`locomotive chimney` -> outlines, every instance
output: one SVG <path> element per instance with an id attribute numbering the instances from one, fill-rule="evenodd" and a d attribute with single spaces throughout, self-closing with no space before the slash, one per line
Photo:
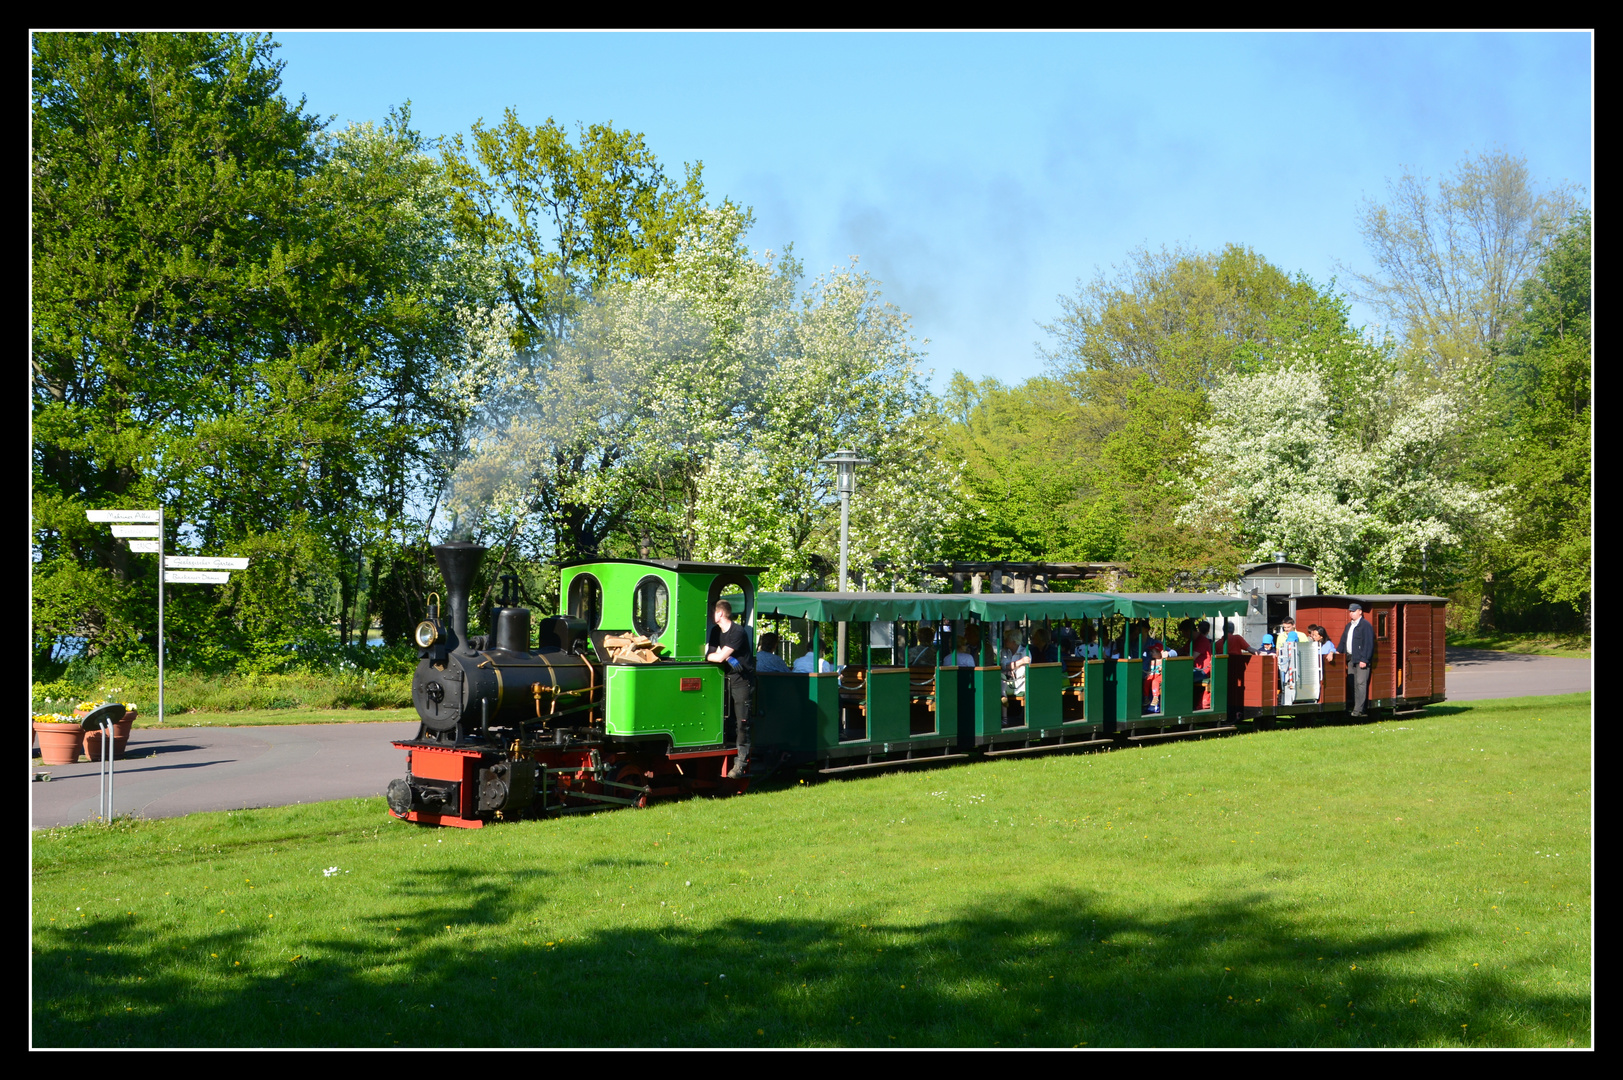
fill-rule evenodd
<path id="1" fill-rule="evenodd" d="M 445 582 L 447 595 L 446 599 L 450 612 L 453 630 L 457 640 L 457 651 L 468 652 L 468 604 L 471 585 L 486 548 L 480 545 L 463 541 L 453 541 L 432 548 Z"/>

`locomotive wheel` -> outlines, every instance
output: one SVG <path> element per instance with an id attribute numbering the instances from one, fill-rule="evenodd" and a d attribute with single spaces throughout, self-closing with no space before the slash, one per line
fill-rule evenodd
<path id="1" fill-rule="evenodd" d="M 614 778 L 615 782 L 641 789 L 640 794 L 632 794 L 616 789 L 615 794 L 635 799 L 634 808 L 646 808 L 649 804 L 649 781 L 643 769 L 634 765 L 627 765 L 618 771 Z"/>

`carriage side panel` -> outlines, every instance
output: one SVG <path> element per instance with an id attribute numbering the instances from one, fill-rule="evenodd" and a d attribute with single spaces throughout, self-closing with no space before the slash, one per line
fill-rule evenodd
<path id="1" fill-rule="evenodd" d="M 1212 661 L 1211 682 L 1212 696 L 1211 711 L 1220 717 L 1227 715 L 1229 698 L 1229 672 L 1232 661 L 1230 657 L 1223 655 L 1214 655 Z"/>
<path id="2" fill-rule="evenodd" d="M 1264 654 L 1243 654 L 1228 657 L 1237 700 L 1244 708 L 1272 708 L 1278 704 L 1278 677 L 1276 656 Z"/>
<path id="3" fill-rule="evenodd" d="M 1193 669 L 1193 657 L 1180 656 L 1163 658 L 1162 665 L 1161 706 L 1163 715 L 1168 718 L 1186 718 L 1195 712 Z"/>
<path id="4" fill-rule="evenodd" d="M 911 704 L 911 672 L 906 668 L 877 668 L 869 671 L 866 681 L 866 700 L 870 741 L 881 743 L 905 742 L 910 736 Z"/>
<path id="5" fill-rule="evenodd" d="M 1115 719 L 1114 706 L 1114 670 L 1112 662 L 1101 659 L 1090 659 L 1085 662 L 1084 689 L 1084 713 L 1088 722 L 1101 725 L 1103 730 L 1114 730 L 1109 725 L 1113 725 Z"/>
<path id="6" fill-rule="evenodd" d="M 1063 721 L 1063 696 L 1069 686 L 1064 663 L 1033 663 L 1026 668 L 1025 702 L 1025 718 L 1028 731 L 1034 733 L 1058 729 Z"/>

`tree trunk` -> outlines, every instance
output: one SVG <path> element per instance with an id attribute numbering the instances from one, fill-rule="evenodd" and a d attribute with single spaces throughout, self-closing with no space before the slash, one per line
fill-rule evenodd
<path id="1" fill-rule="evenodd" d="M 1482 590 L 1478 618 L 1478 631 L 1483 632 L 1492 632 L 1496 630 L 1494 611 L 1494 576 L 1492 570 L 1484 572 L 1482 583 Z"/>

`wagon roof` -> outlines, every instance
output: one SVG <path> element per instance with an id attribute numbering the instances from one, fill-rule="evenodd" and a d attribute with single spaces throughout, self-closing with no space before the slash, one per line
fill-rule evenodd
<path id="1" fill-rule="evenodd" d="M 1298 606 L 1305 601 L 1320 600 L 1355 601 L 1362 603 L 1419 602 L 1448 602 L 1446 597 L 1428 595 L 1408 594 L 1319 594 L 1321 595 L 1295 597 Z"/>

